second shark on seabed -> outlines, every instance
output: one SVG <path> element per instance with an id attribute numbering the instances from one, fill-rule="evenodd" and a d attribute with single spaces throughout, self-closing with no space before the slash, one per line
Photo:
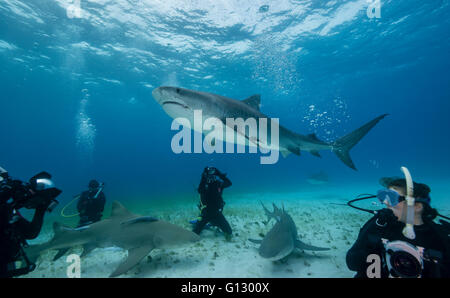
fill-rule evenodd
<path id="1" fill-rule="evenodd" d="M 54 225 L 54 235 L 53 239 L 46 243 L 29 246 L 26 250 L 27 255 L 33 260 L 37 259 L 41 252 L 48 250 L 57 250 L 64 253 L 70 248 L 81 245 L 84 248 L 83 255 L 98 247 L 109 247 L 116 246 L 128 250 L 128 256 L 115 270 L 110 276 L 111 278 L 125 273 L 135 266 L 155 248 L 166 248 L 198 241 L 200 238 L 197 234 L 173 224 L 147 216 L 140 216 L 132 213 L 123 207 L 119 202 L 115 201 L 112 207 L 111 217 L 81 228 L 74 229 L 62 226 L 56 223 Z M 59 251 L 57 257 L 62 255 Z"/>
<path id="2" fill-rule="evenodd" d="M 270 231 L 265 236 L 262 240 L 249 239 L 250 242 L 260 244 L 258 251 L 261 257 L 274 261 L 282 259 L 293 252 L 297 248 L 302 250 L 321 251 L 326 251 L 330 249 L 309 245 L 299 240 L 298 237 L 296 225 L 290 215 L 283 209 L 278 208 L 273 204 L 274 211 L 270 212 L 261 202 L 261 204 L 268 218 L 268 223 L 273 217 L 276 222 Z"/>
<path id="3" fill-rule="evenodd" d="M 203 92 L 176 87 L 170 87 L 162 86 L 153 90 L 152 94 L 155 99 L 162 107 L 166 113 L 174 119 L 181 118 L 188 119 L 191 123 L 191 127 L 195 127 L 194 120 L 195 111 L 202 111 L 202 116 L 219 119 L 225 128 L 227 124 L 227 119 L 256 119 L 256 125 L 259 125 L 260 119 L 270 119 L 269 117 L 260 112 L 260 95 L 255 95 L 241 101 L 210 93 Z M 250 144 L 263 148 L 273 150 L 278 150 L 284 156 L 294 153 L 296 155 L 300 155 L 301 151 L 306 151 L 320 158 L 319 150 L 330 150 L 335 153 L 342 162 L 352 169 L 357 170 L 350 156 L 349 151 L 381 120 L 388 114 L 384 114 L 370 121 L 356 130 L 333 142 L 329 143 L 319 140 L 315 134 L 303 135 L 295 133 L 279 125 L 279 138 L 277 148 L 270 148 L 274 145 L 267 142 L 271 139 L 269 137 L 264 140 L 251 138 L 247 129 L 236 130 L 236 127 L 227 127 L 227 129 L 232 129 L 238 134 L 245 136 Z M 270 126 L 272 122 L 269 120 L 266 126 Z"/>

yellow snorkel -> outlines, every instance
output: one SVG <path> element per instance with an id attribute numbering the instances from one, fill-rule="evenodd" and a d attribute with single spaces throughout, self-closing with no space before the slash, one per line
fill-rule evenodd
<path id="1" fill-rule="evenodd" d="M 406 183 L 406 196 L 407 208 L 406 225 L 402 231 L 403 235 L 409 239 L 415 239 L 414 224 L 415 207 L 414 190 L 413 180 L 409 171 L 406 167 L 401 167 L 401 169 L 405 177 Z"/>

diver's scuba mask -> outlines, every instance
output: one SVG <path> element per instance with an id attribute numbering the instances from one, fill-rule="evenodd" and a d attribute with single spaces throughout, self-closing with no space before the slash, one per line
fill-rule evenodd
<path id="1" fill-rule="evenodd" d="M 397 191 L 389 189 L 382 189 L 377 192 L 377 198 L 380 202 L 385 204 L 389 206 L 395 206 L 399 203 L 405 200 L 405 197 L 400 195 Z"/>
<path id="2" fill-rule="evenodd" d="M 369 195 L 365 197 L 360 197 L 350 201 L 347 204 L 351 207 L 374 214 L 378 214 L 378 211 L 364 209 L 352 205 L 353 202 L 377 197 L 380 202 L 383 203 L 388 204 L 390 207 L 398 205 L 399 202 L 406 200 L 407 202 L 407 207 L 406 224 L 403 230 L 403 235 L 409 239 L 415 239 L 414 227 L 414 223 L 415 201 L 414 196 L 413 181 L 409 172 L 406 167 L 401 167 L 405 177 L 406 183 L 406 198 L 402 196 L 397 192 L 393 190 L 380 190 L 376 196 L 373 195 Z"/>

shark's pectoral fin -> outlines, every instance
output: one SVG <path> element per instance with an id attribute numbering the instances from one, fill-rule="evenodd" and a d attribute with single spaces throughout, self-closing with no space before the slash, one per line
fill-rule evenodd
<path id="1" fill-rule="evenodd" d="M 301 154 L 300 149 L 299 147 L 289 147 L 288 150 L 292 153 L 293 153 L 298 156 L 302 155 Z"/>
<path id="2" fill-rule="evenodd" d="M 262 240 L 252 239 L 247 239 L 251 242 L 257 244 L 261 244 L 262 242 Z"/>
<path id="3" fill-rule="evenodd" d="M 291 152 L 287 150 L 282 150 L 280 151 L 283 157 L 284 158 L 285 158 L 291 154 Z"/>
<path id="4" fill-rule="evenodd" d="M 280 152 L 285 159 L 288 156 L 292 153 L 293 153 L 298 156 L 302 155 L 299 147 L 295 147 L 291 146 L 286 149 L 282 150 L 280 150 Z"/>
<path id="5" fill-rule="evenodd" d="M 128 250 L 128 256 L 126 260 L 118 266 L 114 272 L 109 276 L 111 277 L 115 277 L 125 273 L 128 271 L 140 262 L 145 256 L 149 254 L 152 249 L 154 248 L 153 245 L 145 245 L 147 246 L 136 247 L 138 248 L 133 248 Z"/>
<path id="6" fill-rule="evenodd" d="M 80 258 L 82 258 L 89 254 L 90 252 L 96 248 L 97 248 L 97 245 L 93 244 L 86 244 L 84 245 L 83 246 L 83 251 L 81 255 L 80 254 Z"/>
<path id="7" fill-rule="evenodd" d="M 318 247 L 306 244 L 301 241 L 297 239 L 295 241 L 295 247 L 299 249 L 306 250 L 319 251 L 323 251 L 330 250 L 330 248 L 326 248 Z"/>
<path id="8" fill-rule="evenodd" d="M 309 152 L 311 153 L 311 154 L 317 157 L 321 158 L 322 157 L 319 153 L 318 151 L 313 150 Z"/>
<path id="9" fill-rule="evenodd" d="M 66 254 L 70 249 L 70 247 L 68 248 L 66 248 L 58 250 L 57 254 L 54 257 L 52 261 L 56 261 L 57 260 Z"/>

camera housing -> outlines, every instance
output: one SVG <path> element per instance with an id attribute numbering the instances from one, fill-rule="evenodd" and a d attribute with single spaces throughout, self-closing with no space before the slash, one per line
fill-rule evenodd
<path id="1" fill-rule="evenodd" d="M 13 180 L 6 173 L 6 177 L 2 182 L 2 189 L 8 189 L 8 195 L 12 200 L 12 207 L 15 209 L 27 208 L 25 209 L 36 209 L 45 205 L 50 213 L 59 202 L 55 199 L 62 191 L 56 188 L 51 181 L 51 175 L 46 172 L 41 172 L 30 179 L 28 183 L 25 183 L 19 180 Z"/>

